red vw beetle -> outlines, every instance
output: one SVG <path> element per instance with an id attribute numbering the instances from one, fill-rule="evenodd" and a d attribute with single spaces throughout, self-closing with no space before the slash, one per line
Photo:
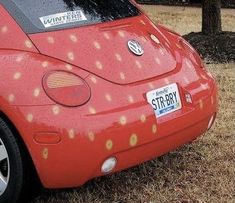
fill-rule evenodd
<path id="1" fill-rule="evenodd" d="M 182 37 L 159 24 L 155 25 L 148 18 L 133 2 L 125 0 L 56 0 L 42 0 L 38 1 L 24 0 L 0 0 L 0 164 L 0 202 L 17 202 L 27 190 L 28 181 L 37 177 L 45 188 L 63 188 L 80 186 L 90 179 L 126 169 L 166 153 L 194 140 L 208 130 L 213 124 L 217 110 L 217 89 L 214 79 L 204 66 L 198 54 Z"/>

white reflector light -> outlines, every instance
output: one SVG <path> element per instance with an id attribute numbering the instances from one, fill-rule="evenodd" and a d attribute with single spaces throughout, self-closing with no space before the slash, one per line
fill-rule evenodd
<path id="1" fill-rule="evenodd" d="M 110 157 L 112 158 L 107 158 L 109 159 L 105 160 L 101 168 L 101 172 L 104 173 L 108 173 L 110 172 L 116 167 L 117 161 L 115 157 Z"/>

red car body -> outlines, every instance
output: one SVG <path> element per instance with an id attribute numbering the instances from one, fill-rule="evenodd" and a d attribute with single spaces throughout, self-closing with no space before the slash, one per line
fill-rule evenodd
<path id="1" fill-rule="evenodd" d="M 80 186 L 92 178 L 104 175 L 101 171 L 102 164 L 110 157 L 115 157 L 117 162 L 112 172 L 116 172 L 136 165 L 164 154 L 184 144 L 191 142 L 210 128 L 217 111 L 217 89 L 215 81 L 205 68 L 200 58 L 194 49 L 182 38 L 159 24 L 155 25 L 143 14 L 134 17 L 76 28 L 64 29 L 27 35 L 2 4 L 0 6 L 0 110 L 14 125 L 27 149 L 43 186 L 47 188 L 62 188 Z M 63 102 L 57 102 L 54 96 L 49 94 L 46 88 L 48 75 L 55 73 L 55 77 L 68 74 L 78 76 L 84 80 L 89 90 L 87 101 L 78 106 L 68 106 L 61 104 L 67 99 L 67 92 L 59 92 Z M 171 84 L 176 84 L 178 88 L 182 105 L 181 109 L 160 117 L 156 117 L 152 106 L 148 103 L 146 94 L 151 91 Z M 138 41 L 145 53 L 141 56 L 137 56 L 129 51 L 127 47 L 128 40 Z M 56 82 L 62 84 L 69 81 Z"/>

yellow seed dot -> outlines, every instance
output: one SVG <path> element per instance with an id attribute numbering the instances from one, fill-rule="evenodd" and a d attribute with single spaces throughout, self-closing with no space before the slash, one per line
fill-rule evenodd
<path id="1" fill-rule="evenodd" d="M 120 54 L 116 53 L 115 56 L 117 60 L 121 62 L 122 60 L 122 58 Z"/>
<path id="2" fill-rule="evenodd" d="M 43 159 L 46 159 L 44 160 L 48 159 L 49 152 L 48 148 L 44 148 L 42 151 L 42 155 Z"/>
<path id="3" fill-rule="evenodd" d="M 93 83 L 96 84 L 97 83 L 97 79 L 93 76 L 90 78 Z"/>
<path id="4" fill-rule="evenodd" d="M 138 68 L 141 69 L 142 68 L 142 64 L 137 60 L 135 62 Z"/>
<path id="5" fill-rule="evenodd" d="M 94 41 L 94 47 L 97 49 L 101 49 L 101 45 L 98 43 L 100 42 Z"/>
<path id="6" fill-rule="evenodd" d="M 107 150 L 111 150 L 113 147 L 113 141 L 111 140 L 107 140 L 106 143 L 106 148 Z"/>
<path id="7" fill-rule="evenodd" d="M 65 65 L 65 66 L 67 70 L 71 71 L 73 69 L 72 65 L 68 64 Z"/>
<path id="8" fill-rule="evenodd" d="M 110 40 L 110 37 L 108 33 L 104 33 L 104 37 L 108 40 Z"/>
<path id="9" fill-rule="evenodd" d="M 118 33 L 120 37 L 124 38 L 125 37 L 125 33 L 123 31 L 119 31 Z"/>
<path id="10" fill-rule="evenodd" d="M 161 63 L 161 62 L 159 58 L 157 57 L 155 57 L 155 61 L 159 66 Z"/>
<path id="11" fill-rule="evenodd" d="M 32 42 L 30 40 L 26 40 L 25 42 L 25 46 L 28 48 L 32 48 L 33 46 Z"/>
<path id="12" fill-rule="evenodd" d="M 120 72 L 120 77 L 122 80 L 126 80 L 124 79 L 126 78 L 124 73 L 122 72 Z"/>
<path id="13" fill-rule="evenodd" d="M 72 52 L 68 52 L 68 54 L 67 55 L 69 60 L 73 61 L 75 58 L 74 53 Z"/>
<path id="14" fill-rule="evenodd" d="M 137 142 L 138 142 L 138 138 L 136 134 L 132 134 L 129 141 L 130 146 L 132 147 L 136 146 Z"/>
<path id="15" fill-rule="evenodd" d="M 146 25 L 146 23 L 142 20 L 140 20 L 140 22 L 141 24 Z"/>
<path id="16" fill-rule="evenodd" d="M 38 97 L 40 94 L 40 90 L 41 89 L 37 88 L 35 89 L 33 95 L 34 93 L 34 97 Z"/>
<path id="17" fill-rule="evenodd" d="M 52 111 L 54 115 L 58 115 L 60 113 L 60 109 L 59 106 L 55 105 L 52 107 Z"/>
<path id="18" fill-rule="evenodd" d="M 76 35 L 73 34 L 69 36 L 70 40 L 75 43 L 79 40 L 77 39 Z"/>
<path id="19" fill-rule="evenodd" d="M 110 102 L 111 100 L 112 102 L 112 98 L 110 94 L 106 94 L 105 96 L 106 100 Z"/>
<path id="20" fill-rule="evenodd" d="M 168 78 L 165 78 L 164 80 L 165 84 L 169 85 L 170 83 L 170 82 Z"/>
<path id="21" fill-rule="evenodd" d="M 48 67 L 48 63 L 49 64 L 47 61 L 43 61 L 45 62 L 42 62 L 42 67 L 44 68 Z"/>
<path id="22" fill-rule="evenodd" d="M 203 109 L 204 105 L 202 100 L 199 101 L 199 106 L 201 110 Z"/>
<path id="23" fill-rule="evenodd" d="M 55 43 L 55 41 L 53 37 L 50 36 L 48 37 L 47 38 L 48 43 L 53 44 Z"/>
<path id="24" fill-rule="evenodd" d="M 15 100 L 15 96 L 12 94 L 11 93 L 8 97 L 8 101 L 11 102 L 13 102 Z"/>
<path id="25" fill-rule="evenodd" d="M 21 73 L 20 72 L 16 72 L 13 77 L 14 77 L 15 80 L 17 80 L 21 78 Z"/>
<path id="26" fill-rule="evenodd" d="M 32 114 L 28 114 L 27 116 L 27 120 L 28 122 L 32 122 L 33 120 L 33 115 Z"/>
<path id="27" fill-rule="evenodd" d="M 91 114 L 96 114 L 96 109 L 92 107 L 91 108 L 90 106 L 89 111 Z"/>
<path id="28" fill-rule="evenodd" d="M 121 116 L 119 120 L 119 121 L 121 125 L 125 125 L 127 122 L 127 118 L 125 116 Z"/>
<path id="29" fill-rule="evenodd" d="M 101 62 L 100 61 L 96 61 L 96 67 L 100 70 L 104 69 L 103 68 L 103 66 Z"/>
<path id="30" fill-rule="evenodd" d="M 89 140 L 93 142 L 95 139 L 95 135 L 91 130 L 89 133 L 88 131 L 88 136 Z"/>
<path id="31" fill-rule="evenodd" d="M 8 31 L 8 27 L 7 26 L 3 26 L 2 28 L 1 26 L 1 33 L 3 33 L 3 34 L 7 32 Z"/>
<path id="32" fill-rule="evenodd" d="M 23 59 L 23 57 L 21 56 L 17 56 L 16 59 L 17 64 L 18 63 L 22 61 Z"/>
<path id="33" fill-rule="evenodd" d="M 68 132 L 68 135 L 70 139 L 74 139 L 75 137 L 75 133 L 74 129 L 70 129 Z"/>
<path id="34" fill-rule="evenodd" d="M 157 126 L 158 125 L 154 124 L 152 126 L 152 133 L 155 134 L 157 133 Z"/>
<path id="35" fill-rule="evenodd" d="M 154 89 L 155 88 L 153 84 L 154 83 L 149 82 L 151 83 L 148 83 L 150 89 Z"/>
<path id="36" fill-rule="evenodd" d="M 128 98 L 129 103 L 134 103 L 134 99 L 133 96 L 129 95 Z"/>
<path id="37" fill-rule="evenodd" d="M 145 115 L 141 115 L 140 119 L 142 123 L 143 121 L 143 123 L 146 122 L 146 116 Z"/>

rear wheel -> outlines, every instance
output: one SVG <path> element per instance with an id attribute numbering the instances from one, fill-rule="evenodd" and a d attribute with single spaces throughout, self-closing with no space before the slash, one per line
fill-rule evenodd
<path id="1" fill-rule="evenodd" d="M 19 197 L 21 196 L 24 185 L 25 185 L 23 168 L 23 162 L 22 155 L 20 150 L 19 145 L 12 132 L 5 122 L 0 118 L 0 203 L 10 202 L 13 203 L 19 201 Z"/>

